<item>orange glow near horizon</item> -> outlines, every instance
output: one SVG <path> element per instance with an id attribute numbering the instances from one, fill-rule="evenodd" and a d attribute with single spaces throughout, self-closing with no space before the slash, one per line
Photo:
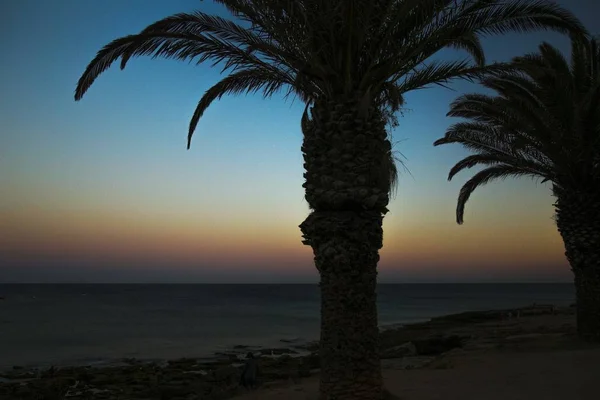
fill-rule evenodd
<path id="1" fill-rule="evenodd" d="M 123 72 L 113 65 L 97 80 L 80 103 L 73 100 L 73 91 L 82 71 L 102 46 L 116 38 L 133 33 L 164 16 L 198 9 L 197 1 L 152 3 L 140 10 L 140 2 L 41 2 L 13 1 L 4 36 L 16 39 L 5 42 L 0 83 L 3 91 L 0 124 L 0 282 L 41 281 L 96 281 L 208 282 L 317 281 L 311 249 L 301 243 L 299 225 L 310 211 L 304 199 L 301 118 L 305 106 L 298 99 L 286 102 L 283 95 L 265 99 L 253 93 L 243 96 L 226 96 L 213 103 L 200 120 L 191 150 L 185 151 L 189 120 L 201 95 L 222 78 L 219 69 L 206 64 L 167 62 L 142 57 L 131 61 Z M 463 226 L 456 226 L 454 215 L 459 189 L 477 170 L 466 170 L 447 182 L 448 170 L 468 153 L 459 146 L 432 146 L 457 119 L 446 117 L 450 103 L 463 93 L 481 92 L 481 86 L 460 79 L 448 83 L 451 89 L 435 86 L 405 94 L 406 106 L 397 127 L 390 131 L 391 141 L 408 170 L 399 165 L 399 187 L 384 223 L 384 247 L 381 251 L 380 272 L 381 281 L 567 281 L 572 279 L 561 239 L 552 220 L 552 199 L 548 186 L 525 178 L 491 183 L 477 190 L 468 202 Z M 505 61 L 535 51 L 543 40 L 569 54 L 568 37 L 546 31 L 485 36 L 481 41 L 488 60 Z M 577 15 L 591 32 L 599 31 L 597 2 L 558 1 Z M 446 49 L 433 57 L 441 61 L 454 61 L 465 56 Z M 204 11 L 229 16 L 217 5 L 205 2 Z M 45 59 L 44 69 L 33 67 Z M 40 48 L 39 37 L 46 39 Z"/>
<path id="2" fill-rule="evenodd" d="M 46 209 L 26 206 L 14 207 L 3 215 L 4 229 L 2 244 L 9 259 L 25 262 L 41 262 L 51 260 L 93 260 L 98 269 L 105 265 L 118 265 L 137 271 L 143 276 L 145 262 L 153 267 L 175 265 L 180 271 L 192 271 L 199 266 L 209 266 L 231 272 L 249 272 L 253 269 L 293 275 L 313 275 L 312 250 L 301 244 L 301 235 L 298 226 L 302 219 L 286 218 L 282 215 L 268 216 L 267 209 L 250 216 L 233 213 L 229 215 L 184 212 L 167 215 L 110 211 L 105 209 L 71 210 Z M 468 276 L 473 270 L 485 275 L 485 271 L 517 274 L 538 266 L 543 266 L 563 277 L 568 277 L 566 270 L 561 239 L 552 223 L 549 219 L 532 223 L 525 229 L 506 223 L 495 222 L 493 228 L 483 222 L 469 221 L 464 226 L 456 226 L 450 218 L 436 226 L 418 224 L 419 217 L 403 221 L 400 216 L 392 214 L 385 222 L 384 247 L 381 252 L 380 270 L 383 275 L 390 273 Z"/>

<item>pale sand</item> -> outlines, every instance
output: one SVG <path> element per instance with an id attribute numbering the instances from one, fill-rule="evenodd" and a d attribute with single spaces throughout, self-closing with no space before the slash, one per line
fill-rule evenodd
<path id="1" fill-rule="evenodd" d="M 600 349 L 593 350 L 559 351 L 524 354 L 487 354 L 475 357 L 461 357 L 461 362 L 452 369 L 439 370 L 433 369 L 409 370 L 384 370 L 385 383 L 389 391 L 403 400 L 570 400 L 599 399 L 598 385 L 600 378 Z M 237 400 L 317 400 L 318 379 L 316 377 L 304 381 L 300 384 L 262 389 L 236 397 Z"/>
<path id="2" fill-rule="evenodd" d="M 540 347 L 532 345 L 542 339 L 534 334 L 530 341 L 525 338 L 524 344 L 502 351 L 490 348 L 470 349 L 455 351 L 443 356 L 436 364 L 445 364 L 448 369 L 436 369 L 432 366 L 424 369 L 403 370 L 393 369 L 393 360 L 384 360 L 384 374 L 385 384 L 389 391 L 402 400 L 575 400 L 600 399 L 600 348 L 589 348 L 585 349 Z M 234 398 L 238 400 L 316 400 L 318 391 L 318 376 L 303 380 L 300 384 L 280 383 L 252 392 L 248 392 Z M 519 323 L 511 322 L 501 323 L 498 327 L 502 331 L 502 325 L 515 324 L 525 327 L 542 322 L 544 326 L 559 325 L 572 317 L 548 317 L 522 319 Z M 541 335 L 548 338 L 552 335 Z"/>

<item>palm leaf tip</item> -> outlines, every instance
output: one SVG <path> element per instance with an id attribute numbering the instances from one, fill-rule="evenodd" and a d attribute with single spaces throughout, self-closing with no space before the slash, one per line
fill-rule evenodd
<path id="1" fill-rule="evenodd" d="M 123 56 L 133 44 L 137 36 L 135 35 L 130 35 L 113 40 L 99 50 L 94 58 L 87 66 L 78 81 L 76 88 L 74 97 L 76 101 L 80 100 L 98 77 L 101 74 L 105 71 L 118 59 Z"/>
<path id="2" fill-rule="evenodd" d="M 444 144 L 446 144 L 446 138 L 444 137 L 445 138 L 436 139 L 438 140 L 434 141 L 433 146 L 438 146 Z"/>

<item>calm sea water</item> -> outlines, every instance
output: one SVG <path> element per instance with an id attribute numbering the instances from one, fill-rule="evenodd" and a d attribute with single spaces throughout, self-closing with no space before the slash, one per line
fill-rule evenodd
<path id="1" fill-rule="evenodd" d="M 12 365 L 37 365 L 94 363 L 126 357 L 151 358 L 198 357 L 209 356 L 216 351 L 229 349 L 236 345 L 265 346 L 286 346 L 280 340 L 307 341 L 317 339 L 319 330 L 319 291 L 316 285 L 11 285 L 0 285 L 0 338 L 0 368 Z M 574 290 L 571 284 L 381 284 L 378 289 L 380 325 L 414 322 L 445 314 L 466 311 L 516 307 L 535 303 L 571 304 L 574 300 Z"/>

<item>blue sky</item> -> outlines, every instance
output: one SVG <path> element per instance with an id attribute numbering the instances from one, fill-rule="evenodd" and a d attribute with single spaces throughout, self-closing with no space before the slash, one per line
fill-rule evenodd
<path id="1" fill-rule="evenodd" d="M 200 96 L 219 79 L 219 69 L 167 60 L 134 59 L 123 72 L 114 66 L 98 79 L 80 103 L 72 100 L 76 82 L 95 52 L 112 39 L 135 32 L 169 14 L 197 10 L 228 16 L 220 6 L 195 0 L 19 1 L 0 3 L 3 56 L 0 62 L 0 179 L 2 190 L 0 236 L 0 281 L 265 281 L 315 281 L 310 249 L 301 244 L 298 226 L 309 210 L 303 198 L 300 118 L 304 104 L 284 102 L 282 95 L 265 100 L 256 95 L 223 98 L 211 106 L 200 123 L 190 151 L 185 150 L 188 121 Z M 453 220 L 457 192 L 469 174 L 460 174 L 451 184 L 446 181 L 448 169 L 466 153 L 456 146 L 432 147 L 433 143 L 453 121 L 445 116 L 450 102 L 464 91 L 479 90 L 476 85 L 458 81 L 449 90 L 437 87 L 408 94 L 405 114 L 393 136 L 411 174 L 404 172 L 385 224 L 386 236 L 381 265 L 383 279 L 398 281 L 497 280 L 570 280 L 570 273 L 564 259 L 562 245 L 552 221 L 552 200 L 547 187 L 526 179 L 489 185 L 474 195 L 467 207 L 465 226 L 457 226 Z M 484 39 L 488 60 L 503 60 L 535 49 L 545 39 L 567 51 L 569 42 L 558 34 L 537 33 Z M 600 4 L 581 1 L 564 2 L 594 33 L 599 31 Z M 437 57 L 448 58 L 456 53 L 444 52 Z"/>

